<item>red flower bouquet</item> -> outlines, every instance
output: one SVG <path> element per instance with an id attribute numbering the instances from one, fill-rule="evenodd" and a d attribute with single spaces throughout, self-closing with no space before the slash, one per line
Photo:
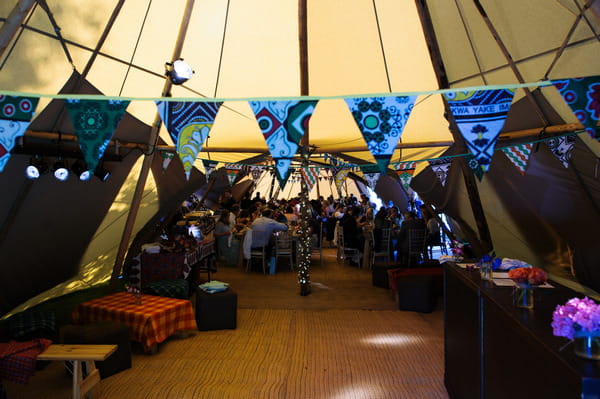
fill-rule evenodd
<path id="1" fill-rule="evenodd" d="M 512 279 L 515 283 L 521 286 L 529 287 L 541 285 L 547 282 L 547 273 L 543 270 L 539 268 L 535 267 L 520 267 L 509 270 L 508 277 Z"/>

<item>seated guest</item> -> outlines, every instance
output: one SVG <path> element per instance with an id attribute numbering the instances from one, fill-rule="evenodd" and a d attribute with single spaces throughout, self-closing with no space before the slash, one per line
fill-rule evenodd
<path id="1" fill-rule="evenodd" d="M 344 246 L 348 248 L 354 248 L 359 250 L 359 252 L 362 252 L 364 248 L 364 236 L 362 230 L 359 226 L 357 221 L 356 216 L 358 212 L 358 208 L 354 207 L 348 207 L 345 214 L 340 220 L 340 225 L 343 229 L 344 239 Z"/>
<path id="2" fill-rule="evenodd" d="M 404 219 L 401 224 L 398 234 L 398 239 L 397 248 L 399 256 L 401 262 L 405 262 L 408 260 L 409 244 L 409 231 L 414 230 L 420 230 L 426 233 L 426 227 L 425 223 L 422 219 L 418 218 L 414 212 L 409 211 L 404 213 Z"/>
<path id="3" fill-rule="evenodd" d="M 231 221 L 230 216 L 230 212 L 226 210 L 222 210 L 214 230 L 214 235 L 216 239 L 217 252 L 218 260 L 225 263 L 228 266 L 236 266 L 239 249 L 239 242 L 234 235 L 236 231 L 235 225 Z"/>
<path id="4" fill-rule="evenodd" d="M 270 257 L 274 243 L 273 238 L 273 233 L 277 231 L 287 231 L 288 227 L 286 224 L 278 222 L 273 219 L 273 210 L 268 208 L 263 210 L 261 216 L 254 220 L 251 225 L 252 233 L 252 248 L 256 248 L 265 247 L 268 259 Z"/>

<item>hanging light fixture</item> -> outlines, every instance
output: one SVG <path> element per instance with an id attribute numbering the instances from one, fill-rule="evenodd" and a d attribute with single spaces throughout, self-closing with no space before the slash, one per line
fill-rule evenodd
<path id="1" fill-rule="evenodd" d="M 192 77 L 195 72 L 192 69 L 181 57 L 180 59 L 176 60 L 171 63 L 167 62 L 165 65 L 166 70 L 165 75 L 170 79 L 172 83 L 176 85 L 180 85 L 184 83 Z"/>
<path id="2" fill-rule="evenodd" d="M 78 177 L 80 181 L 88 181 L 91 177 L 91 173 L 88 169 L 86 163 L 82 160 L 77 160 L 71 167 L 71 169 Z"/>
<path id="3" fill-rule="evenodd" d="M 69 175 L 69 170 L 66 163 L 62 158 L 58 158 L 58 160 L 54 163 L 53 168 L 54 177 L 58 180 L 61 181 L 65 181 L 68 179 Z"/>
<path id="4" fill-rule="evenodd" d="M 47 172 L 49 168 L 47 164 L 39 155 L 36 155 L 30 159 L 30 164 L 25 168 L 26 177 L 31 180 L 37 179 L 43 174 Z"/>

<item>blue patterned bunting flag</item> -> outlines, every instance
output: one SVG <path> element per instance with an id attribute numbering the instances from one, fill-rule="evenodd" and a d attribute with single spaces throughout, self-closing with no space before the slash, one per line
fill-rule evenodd
<path id="1" fill-rule="evenodd" d="M 593 138 L 600 140 L 600 131 L 597 126 L 600 116 L 600 76 L 592 76 L 590 77 L 551 81 L 558 90 L 578 119 L 584 126 L 589 135 Z"/>
<path id="2" fill-rule="evenodd" d="M 2 172 L 10 157 L 10 153 L 14 147 L 17 138 L 23 136 L 29 124 L 40 98 L 32 97 L 0 96 L 0 172 Z"/>
<path id="3" fill-rule="evenodd" d="M 353 98 L 345 100 L 356 122 L 371 153 L 375 159 L 379 167 L 381 173 L 385 174 L 391 158 L 401 137 L 404 128 L 408 120 L 417 96 L 398 96 L 394 97 Z"/>
<path id="4" fill-rule="evenodd" d="M 89 171 L 94 172 L 108 145 L 118 124 L 123 116 L 130 101 L 107 100 L 84 100 L 74 99 L 72 100 L 65 100 L 65 105 L 76 133 L 80 147 Z"/>
<path id="5" fill-rule="evenodd" d="M 459 129 L 476 161 L 483 172 L 488 170 L 493 156 L 495 143 L 503 126 L 515 92 L 509 89 L 498 89 L 496 90 L 485 90 L 462 92 L 446 93 L 445 96 L 449 103 L 450 109 Z"/>
<path id="6" fill-rule="evenodd" d="M 298 149 L 298 145 L 306 130 L 311 116 L 314 111 L 317 101 L 250 101 L 249 104 L 253 111 L 267 144 L 272 157 L 275 162 L 275 172 L 280 186 L 282 190 L 289 176 L 289 169 L 292 160 Z"/>
<path id="7" fill-rule="evenodd" d="M 177 152 L 183 164 L 187 180 L 188 180 L 194 163 L 211 129 L 222 102 L 178 102 L 156 101 L 157 107 L 162 120 L 175 144 Z"/>

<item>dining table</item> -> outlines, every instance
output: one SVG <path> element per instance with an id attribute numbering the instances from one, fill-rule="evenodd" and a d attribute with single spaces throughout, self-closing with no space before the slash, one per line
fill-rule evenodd
<path id="1" fill-rule="evenodd" d="M 141 301 L 128 292 L 118 292 L 113 294 L 83 302 L 76 306 L 71 315 L 74 324 L 85 324 L 100 321 L 112 321 L 127 324 L 130 328 L 130 340 L 141 343 L 146 352 L 155 353 L 157 344 L 164 341 L 175 332 L 180 331 L 197 329 L 194 310 L 189 300 L 141 294 Z"/>

